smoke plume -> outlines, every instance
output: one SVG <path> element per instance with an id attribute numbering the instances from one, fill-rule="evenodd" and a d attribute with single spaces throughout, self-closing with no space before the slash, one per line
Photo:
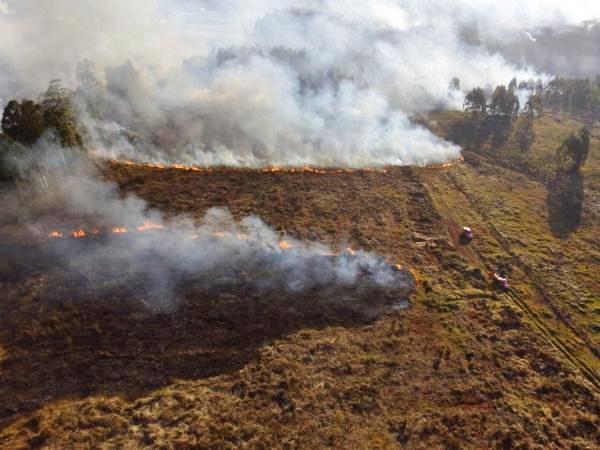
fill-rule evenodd
<path id="1" fill-rule="evenodd" d="M 167 218 L 133 195 L 123 196 L 115 185 L 102 180 L 85 159 L 75 153 L 40 143 L 32 152 L 36 154 L 35 160 L 22 157 L 15 160 L 21 173 L 27 173 L 32 183 L 30 191 L 2 199 L 7 217 L 14 213 L 20 221 L 26 220 L 30 235 L 42 241 L 42 254 L 34 256 L 35 265 L 47 260 L 52 272 L 81 276 L 77 284 L 101 292 L 109 283 L 112 291 L 146 293 L 146 302 L 153 310 L 170 311 L 177 305 L 177 289 L 182 285 L 200 286 L 204 289 L 218 288 L 301 293 L 311 289 L 336 289 L 339 296 L 340 289 L 384 289 L 402 300 L 414 288 L 414 279 L 408 271 L 397 268 L 376 255 L 343 247 L 335 248 L 316 242 L 303 242 L 275 231 L 256 216 L 249 216 L 236 220 L 226 208 L 210 208 L 199 222 L 183 216 Z M 18 260 L 17 265 L 29 264 L 19 246 L 16 252 L 6 251 L 5 258 Z"/>
<path id="2" fill-rule="evenodd" d="M 520 79 L 542 76 L 546 66 L 537 64 L 538 70 L 493 45 L 538 29 L 569 26 L 600 15 L 599 7 L 586 2 L 488 1 L 455 1 L 379 0 L 372 2 L 317 0 L 240 2 L 236 1 L 133 0 L 129 1 L 3 0 L 0 17 L 3 38 L 0 44 L 0 103 L 12 97 L 37 95 L 52 78 L 61 78 L 67 86 L 76 89 L 81 119 L 88 130 L 88 144 L 107 156 L 158 162 L 255 167 L 272 165 L 295 166 L 304 165 L 353 167 L 441 162 L 457 157 L 458 148 L 437 138 L 409 120 L 412 114 L 439 108 L 459 108 L 465 91 L 477 85 L 505 83 L 515 76 Z M 449 81 L 460 78 L 461 90 Z M 503 55 L 520 65 L 511 65 Z"/>

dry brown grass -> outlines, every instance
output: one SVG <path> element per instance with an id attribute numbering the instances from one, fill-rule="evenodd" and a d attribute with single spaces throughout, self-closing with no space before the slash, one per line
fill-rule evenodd
<path id="1" fill-rule="evenodd" d="M 134 192 L 168 214 L 187 214 L 198 219 L 211 206 L 228 206 L 237 217 L 256 213 L 275 228 L 300 238 L 348 243 L 413 267 L 421 281 L 409 309 L 371 317 L 343 303 L 324 304 L 323 297 L 337 294 L 312 292 L 293 299 L 274 293 L 265 297 L 236 290 L 216 292 L 188 288 L 179 311 L 170 315 L 151 315 L 125 294 L 111 298 L 67 288 L 57 299 L 56 272 L 27 270 L 16 279 L 2 282 L 5 299 L 0 306 L 0 448 L 357 448 L 593 448 L 600 445 L 600 389 L 593 378 L 600 368 L 592 350 L 598 341 L 589 325 L 596 320 L 598 249 L 595 222 L 587 220 L 568 243 L 552 236 L 544 215 L 545 188 L 517 173 L 499 169 L 488 156 L 447 170 L 397 168 L 384 173 L 298 174 L 224 170 L 206 173 L 109 165 L 104 172 L 125 191 Z M 495 291 L 485 271 L 500 263 L 511 263 L 515 297 Z M 477 237 L 471 248 L 457 245 L 457 232 L 465 222 L 475 227 Z M 560 251 L 562 271 L 551 284 L 545 280 Z M 577 297 L 558 288 L 569 283 L 577 288 Z M 356 298 L 360 304 L 378 300 L 376 296 Z M 498 207 L 498 194 L 508 206 Z"/>

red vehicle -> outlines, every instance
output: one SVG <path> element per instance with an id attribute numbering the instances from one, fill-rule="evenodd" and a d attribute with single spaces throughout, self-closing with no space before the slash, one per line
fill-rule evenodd
<path id="1" fill-rule="evenodd" d="M 495 282 L 501 289 L 506 290 L 510 289 L 510 285 L 508 281 L 508 279 L 504 271 L 498 271 L 494 273 L 493 273 L 492 277 Z"/>

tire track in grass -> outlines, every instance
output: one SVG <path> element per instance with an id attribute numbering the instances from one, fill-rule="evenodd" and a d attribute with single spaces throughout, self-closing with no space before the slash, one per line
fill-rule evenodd
<path id="1" fill-rule="evenodd" d="M 487 229 L 491 231 L 493 239 L 508 256 L 515 261 L 517 266 L 544 302 L 552 311 L 558 320 L 581 341 L 585 344 L 585 348 L 597 357 L 596 353 L 586 340 L 582 338 L 574 327 L 560 312 L 544 292 L 533 277 L 529 268 L 518 255 L 513 252 L 509 242 L 491 222 L 488 215 L 478 207 L 475 202 L 454 177 L 449 172 L 444 175 L 465 200 L 471 212 L 476 214 Z M 530 321 L 535 330 L 541 334 L 553 347 L 595 387 L 600 391 L 600 375 L 584 361 L 571 351 L 565 343 L 540 319 L 538 315 L 514 290 L 510 290 L 504 293 L 511 303 L 519 309 Z M 476 256 L 486 273 L 493 270 L 487 259 L 474 245 L 469 248 Z M 426 188 L 429 195 L 434 196 L 431 190 Z"/>
<path id="2" fill-rule="evenodd" d="M 590 341 L 588 337 L 583 334 L 572 323 L 562 310 L 551 300 L 543 286 L 543 283 L 521 256 L 514 252 L 510 243 L 504 235 L 492 222 L 488 214 L 480 208 L 478 208 L 477 203 L 458 181 L 454 175 L 448 173 L 448 177 L 457 190 L 460 192 L 467 201 L 471 209 L 478 214 L 491 232 L 496 241 L 502 249 L 516 264 L 515 264 L 526 276 L 538 294 L 550 308 L 556 317 L 582 342 L 595 357 L 600 358 L 598 351 Z"/>
<path id="3" fill-rule="evenodd" d="M 600 376 L 582 360 L 572 353 L 560 339 L 556 337 L 523 300 L 511 289 L 504 293 L 526 315 L 527 315 L 533 325 L 554 347 L 557 350 L 571 362 L 596 388 L 600 390 Z"/>

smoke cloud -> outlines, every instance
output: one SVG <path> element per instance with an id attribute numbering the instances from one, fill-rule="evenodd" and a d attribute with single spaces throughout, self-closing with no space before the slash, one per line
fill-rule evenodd
<path id="1" fill-rule="evenodd" d="M 26 220 L 30 235 L 44 242 L 35 264 L 48 259 L 52 272 L 80 275 L 78 285 L 101 292 L 108 285 L 111 291 L 145 294 L 147 306 L 158 311 L 170 311 L 178 305 L 177 289 L 183 286 L 200 286 L 203 290 L 216 288 L 284 292 L 299 294 L 311 289 L 330 290 L 351 289 L 355 291 L 381 289 L 395 296 L 397 301 L 403 301 L 414 287 L 414 279 L 408 271 L 399 269 L 375 255 L 342 247 L 334 248 L 318 242 L 302 242 L 292 237 L 282 235 L 253 215 L 236 220 L 227 209 L 216 207 L 208 210 L 202 219 L 197 221 L 181 216 L 166 218 L 137 197 L 130 195 L 123 196 L 116 186 L 101 179 L 85 159 L 70 151 L 54 148 L 48 143 L 38 143 L 35 160 L 24 157 L 12 160 L 34 183 L 38 177 L 43 181 L 31 185 L 32 189 L 18 198 L 14 193 L 3 199 L 6 215 L 15 214 L 20 221 Z M 6 251 L 5 258 L 17 260 L 17 264 L 27 264 L 19 247 L 16 252 Z"/>
<path id="2" fill-rule="evenodd" d="M 371 2 L 320 0 L 238 2 L 234 1 L 135 0 L 129 1 L 3 0 L 0 17 L 3 38 L 0 44 L 0 102 L 19 96 L 36 96 L 52 78 L 61 78 L 66 85 L 78 91 L 81 118 L 88 129 L 89 145 L 107 156 L 168 163 L 257 167 L 272 165 L 292 166 L 305 165 L 357 167 L 396 164 L 424 164 L 457 158 L 459 148 L 441 140 L 410 121 L 412 114 L 439 108 L 459 108 L 464 93 L 449 85 L 454 76 L 460 79 L 462 91 L 480 85 L 505 83 L 513 77 L 525 79 L 544 75 L 491 44 L 544 27 L 570 26 L 600 15 L 599 7 L 586 2 L 488 1 L 453 1 L 379 0 Z M 508 63 L 503 54 L 520 67 Z"/>

